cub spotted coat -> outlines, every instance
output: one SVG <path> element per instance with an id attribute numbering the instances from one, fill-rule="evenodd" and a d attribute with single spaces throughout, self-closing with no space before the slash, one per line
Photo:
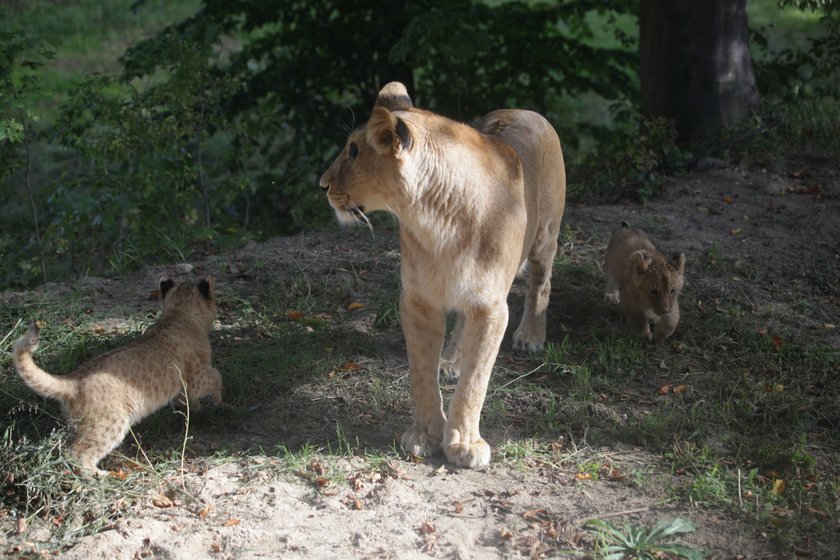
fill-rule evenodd
<path id="1" fill-rule="evenodd" d="M 544 117 L 526 110 L 498 110 L 483 117 L 474 128 L 414 107 L 403 83 L 392 82 L 381 88 L 368 123 L 352 133 L 334 162 L 319 181 L 340 222 L 368 222 L 366 212 L 385 210 L 399 217 L 401 264 L 400 315 L 406 341 L 414 407 L 413 423 L 401 437 L 402 448 L 420 457 L 443 451 L 449 461 L 465 468 L 488 464 L 491 450 L 479 433 L 479 421 L 489 379 L 508 321 L 507 295 L 519 268 L 527 260 L 529 278 L 523 316 L 513 336 L 514 347 L 535 352 L 544 346 L 552 267 L 565 201 L 566 177 L 561 147 L 556 132 Z M 438 374 L 440 367 L 461 373 L 446 415 L 443 410 Z M 456 327 L 442 362 L 441 356 L 448 312 L 457 313 Z"/>
<path id="2" fill-rule="evenodd" d="M 83 468 L 102 474 L 97 468 L 98 462 L 121 442 L 131 426 L 183 394 L 185 385 L 190 407 L 198 407 L 202 398 L 221 403 L 222 380 L 218 371 L 211 366 L 211 352 L 209 333 L 215 318 L 214 280 L 208 279 L 195 284 L 161 280 L 162 313 L 158 321 L 134 341 L 85 362 L 70 374 L 58 376 L 45 372 L 33 361 L 32 354 L 39 344 L 39 328 L 36 322 L 14 345 L 14 363 L 19 375 L 31 389 L 41 396 L 59 400 L 71 428 L 70 454 Z"/>
<path id="3" fill-rule="evenodd" d="M 679 296 L 684 283 L 685 255 L 680 252 L 667 256 L 657 249 L 644 230 L 631 227 L 627 222 L 623 222 L 614 232 L 607 248 L 605 263 L 607 282 L 604 299 L 620 304 L 634 333 L 644 338 L 658 342 L 666 339 L 675 331 L 680 319 Z M 651 332 L 650 323 L 655 324 L 655 331 Z"/>

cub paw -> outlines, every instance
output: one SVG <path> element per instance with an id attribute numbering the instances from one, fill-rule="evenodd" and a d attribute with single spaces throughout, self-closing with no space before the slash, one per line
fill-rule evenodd
<path id="1" fill-rule="evenodd" d="M 444 447 L 444 452 L 448 461 L 460 467 L 467 468 L 475 468 L 488 465 L 491 457 L 491 451 L 490 447 L 483 439 L 479 438 L 478 440 L 468 443 L 453 443 Z"/>
<path id="2" fill-rule="evenodd" d="M 544 347 L 545 335 L 527 331 L 527 330 L 520 327 L 515 332 L 513 336 L 513 347 L 515 350 L 529 352 L 536 352 L 541 351 Z"/>
<path id="3" fill-rule="evenodd" d="M 441 434 L 430 434 L 425 430 L 417 426 L 413 426 L 401 436 L 401 446 L 406 453 L 420 457 L 427 457 L 440 454 L 441 450 Z"/>

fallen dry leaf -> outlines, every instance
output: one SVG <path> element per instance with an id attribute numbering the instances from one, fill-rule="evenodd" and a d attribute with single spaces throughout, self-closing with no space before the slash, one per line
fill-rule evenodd
<path id="1" fill-rule="evenodd" d="M 673 385 L 670 383 L 665 383 L 667 384 L 664 384 L 658 389 L 657 393 L 660 395 L 665 395 L 671 392 Z"/>
<path id="2" fill-rule="evenodd" d="M 673 392 L 679 394 L 680 394 L 684 393 L 687 389 L 686 385 L 682 384 L 680 384 L 673 387 Z"/>
<path id="3" fill-rule="evenodd" d="M 741 228 L 732 228 L 730 231 L 731 235 L 736 236 L 740 235 L 742 232 Z"/>
<path id="4" fill-rule="evenodd" d="M 25 518 L 23 517 L 22 517 L 17 519 L 17 532 L 18 534 L 22 534 L 26 531 L 27 523 Z"/>
<path id="5" fill-rule="evenodd" d="M 212 506 L 208 504 L 208 505 L 204 507 L 201 511 L 199 511 L 198 515 L 201 519 L 207 517 L 212 509 Z"/>
<path id="6" fill-rule="evenodd" d="M 421 524 L 420 529 L 421 534 L 429 535 L 435 532 L 435 527 L 432 523 L 425 522 Z"/>
<path id="7" fill-rule="evenodd" d="M 297 321 L 301 320 L 304 316 L 304 315 L 301 311 L 293 310 L 287 310 L 286 313 L 286 318 L 292 321 Z"/>
<path id="8" fill-rule="evenodd" d="M 576 479 L 579 480 L 591 480 L 593 476 L 589 473 L 577 473 L 576 475 Z"/>
<path id="9" fill-rule="evenodd" d="M 228 518 L 222 525 L 226 527 L 233 526 L 240 524 L 241 522 L 239 519 L 235 518 Z"/>
<path id="10" fill-rule="evenodd" d="M 499 535 L 501 539 L 506 540 L 510 540 L 514 537 L 512 531 L 505 527 L 504 527 L 500 529 Z"/>
<path id="11" fill-rule="evenodd" d="M 211 545 L 211 551 L 214 553 L 220 553 L 221 551 L 221 547 L 219 543 L 215 542 L 214 541 Z"/>
<path id="12" fill-rule="evenodd" d="M 771 338 L 773 344 L 776 350 L 780 350 L 782 346 L 782 338 L 777 335 L 772 335 Z"/>
<path id="13" fill-rule="evenodd" d="M 158 495 L 152 498 L 153 505 L 159 508 L 168 508 L 174 505 L 170 498 L 162 494 L 158 494 Z"/>
<path id="14" fill-rule="evenodd" d="M 362 369 L 363 366 L 357 363 L 352 361 L 348 361 L 341 365 L 338 369 L 340 371 L 354 371 Z"/>
<path id="15" fill-rule="evenodd" d="M 362 510 L 363 508 L 363 504 L 361 500 L 357 498 L 355 498 L 353 502 L 353 509 L 358 510 Z"/>
<path id="16" fill-rule="evenodd" d="M 783 493 L 785 488 L 785 483 L 783 479 L 776 479 L 773 481 L 772 492 L 775 495 L 779 495 Z"/>
<path id="17" fill-rule="evenodd" d="M 330 484 L 330 480 L 323 476 L 321 476 L 316 478 L 314 482 L 319 488 L 323 488 L 329 485 Z"/>
<path id="18" fill-rule="evenodd" d="M 732 196 L 728 195 L 724 195 L 723 197 L 723 201 L 727 204 L 731 204 L 733 203 L 733 199 Z"/>
<path id="19" fill-rule="evenodd" d="M 363 308 L 364 308 L 364 304 L 357 302 L 351 302 L 347 307 L 348 310 L 351 311 L 357 310 Z"/>
<path id="20" fill-rule="evenodd" d="M 109 476 L 116 479 L 121 481 L 125 481 L 127 477 L 127 473 L 122 470 L 123 469 L 119 469 L 116 471 L 109 471 Z"/>

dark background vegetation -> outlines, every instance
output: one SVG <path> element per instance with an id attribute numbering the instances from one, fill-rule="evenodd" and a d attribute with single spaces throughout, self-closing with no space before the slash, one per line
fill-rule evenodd
<path id="1" fill-rule="evenodd" d="M 564 0 L 552 2 L 319 0 L 249 2 L 224 0 L 82 0 L 71 2 L 34 0 L 3 2 L 0 55 L 0 288 L 22 288 L 84 274 L 120 273 L 145 263 L 188 259 L 194 251 L 213 252 L 248 241 L 332 223 L 316 181 L 351 129 L 365 121 L 379 86 L 394 79 L 405 82 L 418 105 L 467 122 L 497 107 L 514 106 L 539 110 L 553 122 L 565 145 L 572 201 L 614 198 L 643 200 L 657 195 L 663 175 L 686 169 L 706 156 L 738 159 L 747 150 L 772 158 L 789 149 L 820 149 L 837 144 L 840 14 L 828 0 L 715 0 L 702 15 L 683 8 L 692 2 Z M 757 94 L 742 113 L 699 135 L 682 131 L 678 115 L 641 107 L 640 58 L 648 91 L 672 87 L 677 98 L 697 90 L 680 75 L 650 78 L 650 70 L 674 64 L 647 52 L 639 36 L 639 16 L 676 22 L 669 52 L 697 52 L 693 29 L 743 50 Z M 750 21 L 748 36 L 707 27 L 702 17 L 728 14 L 727 9 Z"/>

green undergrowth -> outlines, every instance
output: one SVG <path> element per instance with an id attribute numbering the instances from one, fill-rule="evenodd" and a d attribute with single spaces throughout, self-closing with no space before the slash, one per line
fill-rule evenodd
<path id="1" fill-rule="evenodd" d="M 506 337 L 488 390 L 482 417 L 482 432 L 494 448 L 494 464 L 534 472 L 547 471 L 594 485 L 620 483 L 643 492 L 651 479 L 667 488 L 667 500 L 740 516 L 777 541 L 784 552 L 801 548 L 818 552 L 836 543 L 840 481 L 840 352 L 790 326 L 787 317 L 804 311 L 781 306 L 776 324 L 754 315 L 723 280 L 732 276 L 738 264 L 709 255 L 681 298 L 682 321 L 673 338 L 656 346 L 629 336 L 619 309 L 602 301 L 600 269 L 588 260 L 558 259 L 551 306 L 547 349 L 530 357 L 513 353 Z M 0 304 L 3 333 L 0 344 L 0 463 L 5 487 L 0 510 L 47 524 L 57 514 L 62 521 L 52 530 L 48 546 L 59 550 L 81 536 L 107 527 L 123 513 L 97 509 L 81 487 L 115 501 L 118 491 L 138 500 L 165 491 L 178 471 L 253 456 L 278 473 L 292 474 L 318 492 L 331 485 L 347 485 L 352 474 L 338 463 L 347 458 L 363 461 L 366 469 L 383 477 L 408 459 L 395 449 L 394 435 L 406 427 L 411 412 L 408 375 L 400 332 L 396 281 L 379 283 L 360 298 L 363 271 L 381 272 L 374 261 L 353 269 L 338 265 L 326 275 L 304 269 L 284 277 L 257 263 L 251 270 L 255 284 L 220 294 L 218 325 L 213 332 L 214 362 L 225 378 L 224 407 L 189 414 L 165 408 L 139 424 L 118 451 L 103 461 L 103 468 L 124 473 L 126 480 L 87 481 L 67 464 L 63 450 L 66 433 L 56 404 L 34 396 L 13 373 L 9 350 L 30 319 L 46 321 L 37 358 L 46 369 L 59 373 L 136 335 L 154 320 L 154 301 L 137 311 L 95 311 L 79 295 Z M 602 449 L 633 449 L 645 458 L 637 468 L 617 467 Z M 511 324 L 518 320 L 522 297 L 512 296 Z M 443 399 L 450 400 L 456 385 L 444 379 Z"/>

